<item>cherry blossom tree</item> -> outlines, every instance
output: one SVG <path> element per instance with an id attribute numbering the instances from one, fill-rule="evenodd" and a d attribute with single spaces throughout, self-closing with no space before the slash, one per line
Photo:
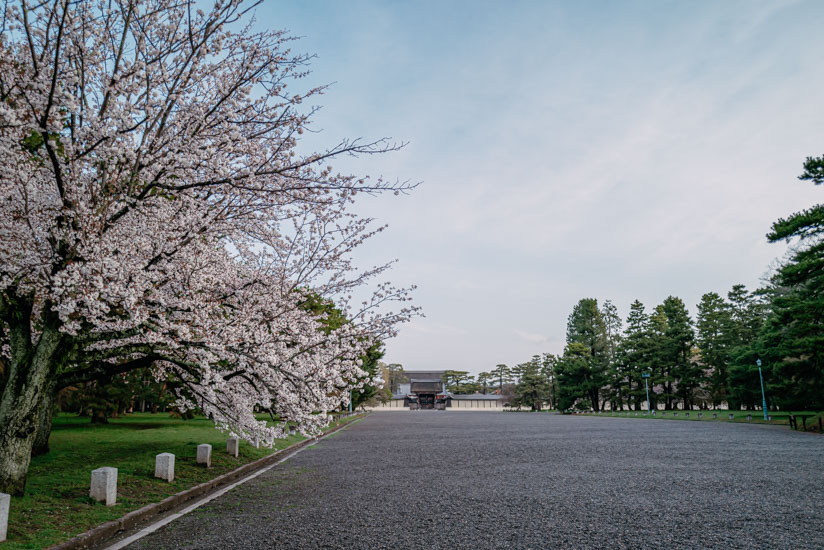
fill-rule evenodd
<path id="1" fill-rule="evenodd" d="M 337 156 L 381 153 L 399 147 L 386 139 L 370 142 L 345 140 L 323 152 L 300 153 L 299 141 L 315 109 L 301 106 L 323 88 L 292 93 L 291 86 L 306 74 L 309 57 L 290 52 L 291 37 L 281 31 L 256 31 L 252 8 L 237 0 L 217 0 L 213 7 L 187 0 L 58 0 L 34 3 L 6 2 L 0 34 L 0 339 L 5 366 L 0 392 L 0 492 L 22 493 L 35 437 L 49 434 L 51 404 L 58 389 L 85 381 L 104 381 L 132 369 L 152 367 L 157 377 L 176 381 L 179 408 L 197 407 L 223 430 L 268 446 L 284 433 L 255 419 L 254 408 L 269 409 L 310 433 L 319 429 L 352 388 L 370 382 L 358 361 L 374 343 L 390 336 L 416 309 L 406 305 L 407 291 L 379 281 L 389 264 L 359 271 L 350 252 L 381 229 L 349 211 L 359 193 L 405 192 L 409 185 L 336 173 L 328 163 Z M 333 330 L 324 330 L 324 315 L 304 306 L 309 299 L 333 300 L 349 320 Z"/>

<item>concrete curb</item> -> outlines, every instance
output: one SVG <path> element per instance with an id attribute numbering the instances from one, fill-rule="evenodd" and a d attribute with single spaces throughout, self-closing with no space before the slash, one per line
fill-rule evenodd
<path id="1" fill-rule="evenodd" d="M 84 549 L 97 545 L 115 536 L 118 532 L 128 530 L 161 514 L 178 507 L 186 502 L 216 490 L 250 473 L 268 466 L 288 454 L 317 441 L 348 426 L 353 421 L 349 421 L 319 435 L 294 444 L 281 450 L 241 466 L 230 472 L 166 498 L 159 502 L 153 503 L 128 513 L 116 520 L 110 521 L 56 545 L 50 547 L 46 550 L 71 550 Z"/>

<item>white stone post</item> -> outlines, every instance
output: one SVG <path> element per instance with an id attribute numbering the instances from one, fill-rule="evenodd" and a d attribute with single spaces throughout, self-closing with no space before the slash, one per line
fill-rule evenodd
<path id="1" fill-rule="evenodd" d="M 239 444 L 237 438 L 229 438 L 227 442 L 227 452 L 234 457 L 238 457 L 239 451 Z"/>
<path id="2" fill-rule="evenodd" d="M 10 509 L 10 494 L 0 493 L 0 542 L 6 541 L 7 535 L 8 520 Z"/>
<path id="3" fill-rule="evenodd" d="M 202 444 L 197 446 L 197 457 L 196 462 L 199 464 L 205 464 L 208 469 L 211 465 L 211 460 L 212 446 L 209 444 Z"/>
<path id="4" fill-rule="evenodd" d="M 155 477 L 170 482 L 174 480 L 175 455 L 171 453 L 163 453 L 156 455 L 155 472 Z"/>
<path id="5" fill-rule="evenodd" d="M 294 425 L 290 425 L 289 428 L 289 435 L 295 435 L 296 433 L 296 428 Z"/>
<path id="6" fill-rule="evenodd" d="M 103 502 L 108 506 L 115 505 L 117 493 L 117 468 L 111 467 L 103 467 L 91 471 L 91 482 L 90 497 L 96 501 Z"/>

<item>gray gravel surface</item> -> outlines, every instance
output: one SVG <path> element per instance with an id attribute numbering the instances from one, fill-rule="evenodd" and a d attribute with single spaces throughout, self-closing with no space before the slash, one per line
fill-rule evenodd
<path id="1" fill-rule="evenodd" d="M 326 548 L 467 548 L 759 548 L 824 549 L 824 437 L 767 426 L 688 421 L 558 416 L 546 414 L 420 411 L 403 413 L 376 413 L 132 545 L 131 549 L 270 548 L 303 549 Z"/>

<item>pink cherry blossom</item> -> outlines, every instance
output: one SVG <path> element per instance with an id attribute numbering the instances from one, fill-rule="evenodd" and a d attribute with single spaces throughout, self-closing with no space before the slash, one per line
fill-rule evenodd
<path id="1" fill-rule="evenodd" d="M 292 53 L 293 39 L 280 31 L 252 31 L 249 8 L 237 0 L 219 0 L 210 8 L 191 1 L 148 0 L 58 1 L 47 3 L 6 3 L 0 42 L 0 305 L 2 343 L 11 378 L 24 380 L 32 415 L 44 394 L 60 387 L 152 364 L 158 377 L 179 382 L 179 407 L 198 407 L 223 430 L 269 446 L 285 433 L 255 419 L 254 408 L 270 409 L 310 434 L 326 423 L 327 413 L 348 399 L 348 389 L 370 383 L 358 360 L 374 342 L 387 338 L 417 310 L 407 305 L 408 291 L 380 281 L 389 265 L 360 271 L 351 260 L 352 251 L 381 229 L 348 211 L 358 193 L 404 192 L 411 187 L 357 176 L 335 174 L 329 161 L 340 155 L 381 153 L 400 146 L 385 139 L 369 142 L 345 140 L 325 151 L 301 154 L 298 140 L 315 109 L 298 107 L 325 91 L 321 87 L 298 94 L 285 89 L 306 74 L 309 56 Z M 334 301 L 352 321 L 327 335 L 320 320 L 300 306 L 309 293 Z M 351 296 L 371 287 L 371 297 L 360 305 Z M 8 424 L 24 420 L 0 415 Z M 42 352 L 46 362 L 31 359 Z"/>

